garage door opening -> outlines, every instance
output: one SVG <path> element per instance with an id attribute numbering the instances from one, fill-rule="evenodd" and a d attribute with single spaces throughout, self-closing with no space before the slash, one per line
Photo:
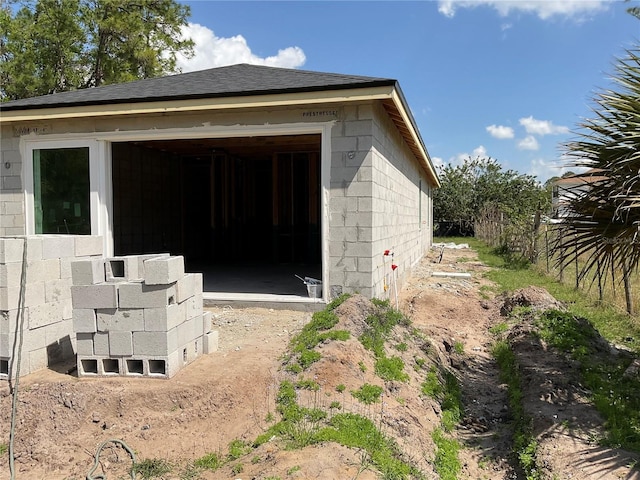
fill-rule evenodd
<path id="1" fill-rule="evenodd" d="M 307 296 L 307 288 L 295 275 L 322 279 L 321 226 L 320 134 L 283 136 L 119 142 L 112 143 L 113 219 L 114 253 L 120 255 L 166 252 L 184 256 L 187 271 L 203 273 L 205 292 Z"/>

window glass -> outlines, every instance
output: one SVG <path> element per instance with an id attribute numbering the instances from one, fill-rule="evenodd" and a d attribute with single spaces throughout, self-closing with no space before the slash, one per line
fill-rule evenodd
<path id="1" fill-rule="evenodd" d="M 91 234 L 90 201 L 89 153 L 89 147 L 80 148 L 40 149 L 33 151 L 33 161 L 35 228 L 35 234 Z"/>

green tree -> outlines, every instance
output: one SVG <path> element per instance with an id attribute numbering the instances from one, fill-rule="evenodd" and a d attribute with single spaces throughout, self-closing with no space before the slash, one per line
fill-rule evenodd
<path id="1" fill-rule="evenodd" d="M 495 160 L 490 158 L 479 158 L 473 159 L 469 157 L 460 165 L 447 165 L 438 169 L 442 187 L 434 191 L 434 220 L 456 222 L 472 226 L 482 211 L 488 207 L 494 207 L 510 217 L 532 216 L 538 210 L 546 211 L 549 206 L 550 198 L 534 176 L 521 174 L 513 170 L 503 170 L 501 165 Z"/>
<path id="2" fill-rule="evenodd" d="M 577 139 L 563 146 L 572 165 L 589 169 L 598 169 L 597 181 L 588 183 L 588 187 L 578 186 L 568 190 L 570 214 L 559 227 L 559 234 L 554 249 L 562 264 L 568 264 L 577 255 L 583 255 L 587 260 L 580 273 L 582 278 L 595 269 L 600 275 L 609 270 L 622 272 L 622 279 L 628 288 L 629 274 L 637 268 L 640 256 L 640 48 L 637 46 L 627 51 L 625 57 L 617 61 L 613 88 L 601 92 L 594 98 L 593 117 L 581 123 Z M 631 313 L 633 309 L 627 287 L 627 309 Z M 591 173 L 575 175 L 589 177 Z"/>
<path id="3" fill-rule="evenodd" d="M 9 100 L 158 76 L 176 71 L 176 54 L 180 52 L 188 55 L 192 54 L 193 41 L 182 38 L 181 29 L 186 26 L 190 10 L 188 6 L 179 4 L 174 0 L 39 0 L 35 2 L 22 2 L 20 8 L 12 9 L 8 4 L 0 9 L 0 100 Z"/>

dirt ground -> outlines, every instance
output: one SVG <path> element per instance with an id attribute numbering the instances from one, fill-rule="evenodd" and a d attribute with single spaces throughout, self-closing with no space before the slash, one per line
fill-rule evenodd
<path id="1" fill-rule="evenodd" d="M 300 378 L 281 367 L 289 340 L 312 318 L 310 313 L 254 308 L 248 309 L 212 308 L 214 328 L 220 333 L 219 352 L 203 356 L 169 380 L 120 378 L 81 378 L 46 369 L 21 379 L 15 449 L 18 480 L 84 479 L 92 467 L 98 446 L 110 439 L 121 439 L 134 451 L 138 459 L 165 459 L 175 466 L 166 479 L 369 479 L 380 478 L 362 451 L 328 443 L 297 450 L 286 450 L 274 439 L 215 472 L 189 473 L 189 462 L 213 451 L 225 455 L 230 442 L 240 439 L 250 443 L 270 426 L 280 381 Z M 481 479 L 521 479 L 510 457 L 511 433 L 505 386 L 501 382 L 489 349 L 493 338 L 487 329 L 504 319 L 499 312 L 505 300 L 490 297 L 490 283 L 481 276 L 486 269 L 470 249 L 446 249 L 441 262 L 437 263 L 438 250 L 424 259 L 400 293 L 398 302 L 422 336 L 408 336 L 407 331 L 395 330 L 389 344 L 408 343 L 406 351 L 388 350 L 411 366 L 420 355 L 430 365 L 447 365 L 462 384 L 465 415 L 455 434 L 463 446 L 459 454 L 464 467 L 458 478 Z M 327 409 L 332 402 L 339 402 L 342 410 L 367 416 L 388 436 L 394 438 L 408 461 L 419 468 L 427 478 L 438 478 L 433 466 L 434 447 L 430 432 L 441 423 L 438 403 L 420 394 L 419 386 L 425 375 L 424 368 L 407 368 L 409 382 L 383 382 L 374 373 L 374 358 L 356 339 L 373 304 L 363 297 L 355 296 L 336 309 L 340 328 L 350 330 L 352 339 L 325 343 L 317 347 L 323 358 L 303 375 L 321 384 L 318 392 L 299 391 L 299 404 Z M 573 374 L 573 366 L 534 341 L 524 327 L 510 332 L 523 368 L 526 409 L 533 418 L 544 475 L 551 479 L 607 479 L 640 478 L 638 471 L 628 468 L 635 458 L 624 452 L 602 448 L 596 443 L 602 423 Z M 94 475 L 105 474 L 108 480 L 125 478 L 130 461 L 124 450 L 107 443 Z M 383 402 L 365 407 L 348 393 L 366 382 L 384 386 Z M 0 444 L 8 441 L 11 401 L 7 385 L 0 386 Z M 432 271 L 471 272 L 471 278 L 433 277 Z M 7 454 L 0 456 L 0 480 L 9 479 Z M 344 392 L 337 392 L 336 385 L 345 384 Z"/>

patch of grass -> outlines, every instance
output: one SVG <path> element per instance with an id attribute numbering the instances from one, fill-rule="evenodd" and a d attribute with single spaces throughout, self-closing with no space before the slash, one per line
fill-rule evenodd
<path id="1" fill-rule="evenodd" d="M 331 311 L 335 310 L 335 309 L 343 303 L 349 298 L 352 296 L 348 293 L 344 293 L 339 296 L 333 300 L 327 305 L 326 310 Z"/>
<path id="2" fill-rule="evenodd" d="M 265 422 L 270 423 L 274 421 L 275 419 L 275 418 L 272 412 L 268 412 L 266 416 L 265 417 Z"/>
<path id="3" fill-rule="evenodd" d="M 523 395 L 521 387 L 521 377 L 516 357 L 507 341 L 499 340 L 493 346 L 492 353 L 499 367 L 501 380 L 507 384 L 507 392 L 511 413 L 514 419 L 513 426 L 513 451 L 524 473 L 527 480 L 539 480 L 543 478 L 541 472 L 537 467 L 536 455 L 537 445 L 531 426 L 531 420 L 525 413 L 523 402 Z"/>
<path id="4" fill-rule="evenodd" d="M 367 370 L 367 368 L 363 361 L 359 361 L 358 364 L 359 370 L 363 373 L 365 373 Z"/>
<path id="5" fill-rule="evenodd" d="M 199 480 L 201 477 L 201 471 L 202 469 L 196 466 L 192 462 L 188 462 L 179 474 L 179 480 Z"/>
<path id="6" fill-rule="evenodd" d="M 408 350 L 408 346 L 406 342 L 402 342 L 397 344 L 393 347 L 398 351 L 403 352 L 405 352 Z"/>
<path id="7" fill-rule="evenodd" d="M 386 357 L 378 358 L 375 364 L 375 373 L 381 378 L 386 381 L 401 381 L 405 382 L 409 380 L 408 374 L 404 372 L 404 363 L 402 359 L 394 356 L 390 358 Z"/>
<path id="8" fill-rule="evenodd" d="M 251 460 L 251 463 L 255 465 L 256 464 L 260 463 L 262 460 L 262 459 L 259 455 L 255 455 Z"/>
<path id="9" fill-rule="evenodd" d="M 194 461 L 194 465 L 199 468 L 204 469 L 215 471 L 223 465 L 224 461 L 218 453 L 210 452 L 199 458 Z"/>
<path id="10" fill-rule="evenodd" d="M 509 327 L 507 323 L 503 322 L 501 322 L 489 328 L 488 330 L 492 335 L 497 337 L 501 335 L 507 331 Z"/>
<path id="11" fill-rule="evenodd" d="M 380 397 L 383 392 L 383 388 L 379 386 L 365 383 L 357 390 L 351 392 L 352 396 L 357 399 L 361 402 L 368 405 L 375 403 L 380 402 Z"/>
<path id="12" fill-rule="evenodd" d="M 229 443 L 228 448 L 227 460 L 231 461 L 236 460 L 248 453 L 251 449 L 251 446 L 244 441 L 240 439 L 235 439 Z"/>
<path id="13" fill-rule="evenodd" d="M 441 480 L 457 480 L 462 466 L 458 456 L 458 452 L 460 448 L 460 444 L 454 439 L 448 438 L 440 428 L 435 428 L 432 433 L 432 438 L 436 446 L 436 452 L 434 462 L 434 467 Z"/>
<path id="14" fill-rule="evenodd" d="M 420 357 L 414 357 L 414 361 L 415 363 L 414 368 L 416 371 L 424 368 L 424 367 L 426 363 L 425 359 L 424 359 Z"/>
<path id="15" fill-rule="evenodd" d="M 291 475 L 301 470 L 301 467 L 296 465 L 292 467 L 287 470 L 287 475 Z"/>
<path id="16" fill-rule="evenodd" d="M 153 459 L 146 459 L 136 462 L 132 469 L 135 474 L 140 476 L 143 480 L 147 480 L 161 478 L 172 471 L 172 465 L 164 459 L 155 458 Z"/>
<path id="17" fill-rule="evenodd" d="M 390 439 L 384 436 L 375 426 L 371 420 L 355 414 L 344 413 L 335 415 L 331 420 L 330 425 L 322 430 L 318 436 L 321 441 L 332 441 L 351 448 L 362 449 L 366 451 L 371 461 L 380 472 L 383 479 L 404 479 L 410 476 L 421 478 L 419 472 L 401 459 L 401 453 L 397 445 Z"/>
<path id="18" fill-rule="evenodd" d="M 437 374 L 437 370 L 435 366 L 432 366 L 427 374 L 425 379 L 421 386 L 421 390 L 423 394 L 438 401 L 444 390 L 442 384 L 439 379 Z"/>
<path id="19" fill-rule="evenodd" d="M 593 402 L 606 421 L 607 436 L 603 442 L 614 447 L 620 447 L 635 451 L 640 451 L 640 397 L 637 393 L 640 389 L 640 380 L 632 377 L 624 377 L 624 373 L 631 362 L 631 358 L 604 355 L 597 350 L 602 347 L 598 339 L 598 334 L 585 319 L 577 318 L 566 312 L 552 310 L 542 313 L 536 322 L 537 334 L 546 342 L 579 362 L 583 384 L 590 390 Z"/>
<path id="20" fill-rule="evenodd" d="M 8 451 L 8 444 L 4 443 L 0 443 L 0 455 L 3 455 L 7 453 Z"/>
<path id="21" fill-rule="evenodd" d="M 463 354 L 464 352 L 464 343 L 460 341 L 455 341 L 453 346 L 455 353 L 459 354 Z"/>
<path id="22" fill-rule="evenodd" d="M 243 464 L 241 463 L 237 463 L 239 464 L 234 465 L 231 470 L 232 474 L 237 475 L 243 472 L 244 468 Z"/>
<path id="23" fill-rule="evenodd" d="M 301 389 L 313 391 L 317 391 L 320 389 L 320 385 L 317 381 L 308 379 L 304 379 L 296 382 L 295 387 L 299 389 Z"/>
<path id="24" fill-rule="evenodd" d="M 345 391 L 346 390 L 346 386 L 343 384 L 338 384 L 336 387 L 336 391 L 339 393 L 341 393 Z"/>
<path id="25" fill-rule="evenodd" d="M 342 409 L 342 405 L 337 401 L 332 401 L 329 406 L 329 408 L 333 410 L 334 409 L 338 410 Z"/>
<path id="26" fill-rule="evenodd" d="M 304 350 L 299 356 L 298 363 L 302 370 L 306 370 L 314 363 L 320 360 L 322 357 L 320 353 L 314 350 Z"/>

